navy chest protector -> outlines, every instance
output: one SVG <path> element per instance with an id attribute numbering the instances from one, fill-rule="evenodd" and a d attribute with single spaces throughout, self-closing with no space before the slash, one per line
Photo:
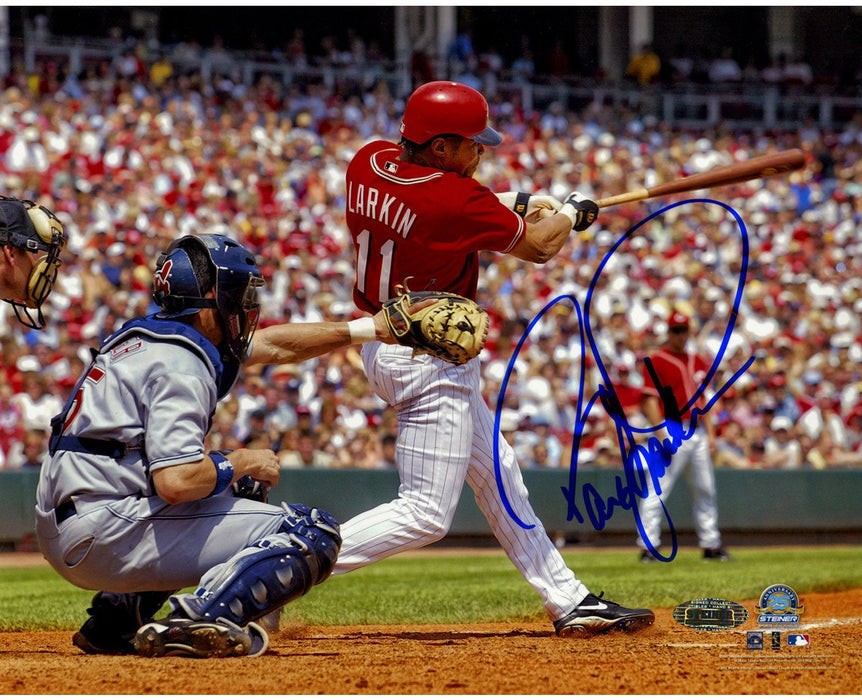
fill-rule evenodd
<path id="1" fill-rule="evenodd" d="M 185 323 L 170 319 L 161 319 L 153 315 L 130 320 L 103 343 L 99 353 L 103 353 L 131 335 L 137 334 L 146 335 L 160 340 L 177 343 L 189 348 L 201 355 L 213 369 L 216 377 L 218 399 L 222 398 L 230 391 L 238 376 L 241 363 L 232 360 L 225 362 L 221 353 L 215 345 L 192 327 Z"/>
<path id="2" fill-rule="evenodd" d="M 226 361 L 216 346 L 204 336 L 187 324 L 173 320 L 156 318 L 154 314 L 129 321 L 105 340 L 98 352 L 93 351 L 94 359 L 99 354 L 103 354 L 130 336 L 143 335 L 163 341 L 179 344 L 197 353 L 212 368 L 215 375 L 218 399 L 222 398 L 230 391 L 238 376 L 241 366 L 239 362 L 230 359 Z M 61 450 L 92 453 L 118 458 L 124 456 L 129 450 L 128 446 L 116 440 L 74 437 L 62 435 L 63 426 L 82 382 L 89 372 L 89 368 L 82 375 L 69 397 L 61 413 L 51 420 L 52 433 L 48 448 L 51 454 Z"/>

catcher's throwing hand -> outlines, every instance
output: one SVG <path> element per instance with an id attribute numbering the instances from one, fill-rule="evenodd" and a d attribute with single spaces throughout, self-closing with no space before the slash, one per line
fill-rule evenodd
<path id="1" fill-rule="evenodd" d="M 426 353 L 454 364 L 462 364 L 476 357 L 484 346 L 490 321 L 487 312 L 474 301 L 453 293 L 432 291 L 412 292 L 403 284 L 395 288 L 398 295 L 384 303 L 382 312 L 395 343 L 414 348 L 414 353 Z"/>
<path id="2" fill-rule="evenodd" d="M 272 487 L 278 485 L 280 474 L 280 467 L 278 459 L 274 452 L 269 449 L 257 449 L 241 448 L 231 452 L 229 456 L 239 480 L 244 476 L 249 476 L 255 481 L 267 487 Z"/>

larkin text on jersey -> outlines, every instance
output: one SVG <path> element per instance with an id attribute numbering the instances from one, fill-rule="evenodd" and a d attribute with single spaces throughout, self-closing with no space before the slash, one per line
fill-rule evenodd
<path id="1" fill-rule="evenodd" d="M 394 196 L 371 187 L 360 184 L 354 189 L 353 182 L 349 182 L 347 192 L 347 208 L 350 213 L 371 218 L 392 229 L 394 233 L 406 239 L 416 219 L 417 215 Z"/>

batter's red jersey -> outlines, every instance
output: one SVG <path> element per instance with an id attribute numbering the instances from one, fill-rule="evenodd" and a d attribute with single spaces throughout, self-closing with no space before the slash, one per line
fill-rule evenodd
<path id="1" fill-rule="evenodd" d="M 687 405 L 696 392 L 701 389 L 709 367 L 705 360 L 698 355 L 686 353 L 678 353 L 662 348 L 650 357 L 653 367 L 661 386 L 670 388 L 680 409 Z M 664 414 L 664 406 L 651 376 L 644 362 L 643 369 L 644 385 L 642 389 L 643 394 L 658 397 L 661 408 Z M 705 407 L 705 400 L 702 394 L 693 406 L 700 408 Z M 690 418 L 690 410 L 682 414 L 682 418 Z"/>
<path id="2" fill-rule="evenodd" d="M 364 146 L 352 160 L 346 172 L 346 220 L 356 248 L 356 278 L 353 297 L 357 308 L 372 313 L 380 309 L 383 301 L 395 296 L 394 287 L 409 277 L 408 286 L 413 291 L 431 290 L 447 291 L 475 299 L 478 279 L 478 252 L 482 250 L 509 252 L 526 230 L 523 219 L 501 203 L 490 190 L 472 178 L 398 160 L 402 149 L 387 141 L 377 141 Z"/>

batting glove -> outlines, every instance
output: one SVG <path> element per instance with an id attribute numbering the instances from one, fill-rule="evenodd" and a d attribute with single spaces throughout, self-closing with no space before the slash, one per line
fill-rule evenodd
<path id="1" fill-rule="evenodd" d="M 507 192 L 496 194 L 500 202 L 523 218 L 532 223 L 540 219 L 558 212 L 563 203 L 549 195 L 530 194 L 525 192 Z"/>
<path id="2" fill-rule="evenodd" d="M 599 209 L 596 203 L 578 192 L 572 192 L 567 198 L 558 212 L 564 214 L 572 221 L 572 228 L 577 231 L 584 231 L 595 221 L 599 213 Z"/>

